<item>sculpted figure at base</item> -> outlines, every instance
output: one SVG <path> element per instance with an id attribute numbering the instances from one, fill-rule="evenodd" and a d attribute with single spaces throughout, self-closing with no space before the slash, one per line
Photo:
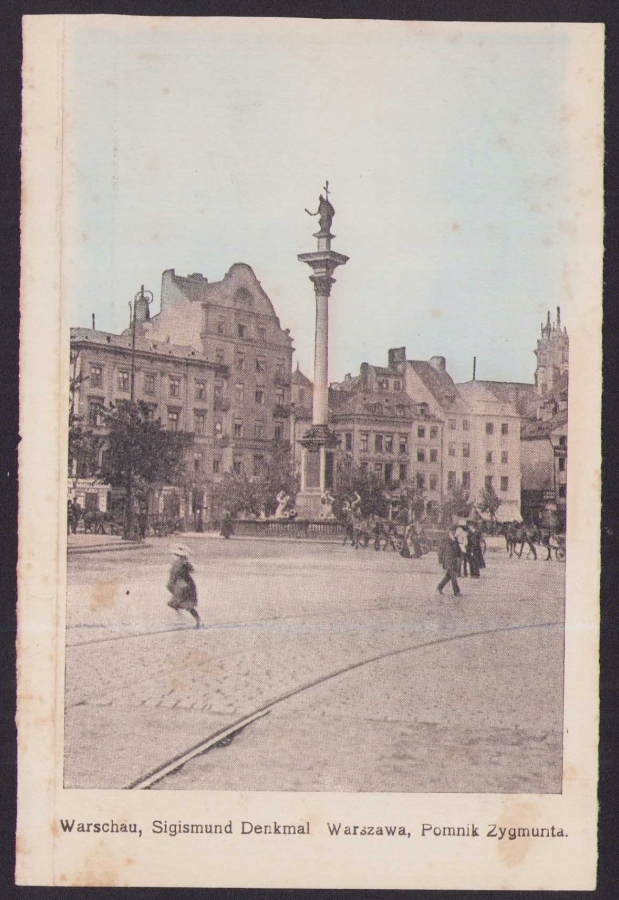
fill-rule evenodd
<path id="1" fill-rule="evenodd" d="M 282 490 L 277 494 L 276 498 L 278 505 L 275 514 L 275 518 L 286 518 L 289 514 L 288 505 L 291 497 Z"/>

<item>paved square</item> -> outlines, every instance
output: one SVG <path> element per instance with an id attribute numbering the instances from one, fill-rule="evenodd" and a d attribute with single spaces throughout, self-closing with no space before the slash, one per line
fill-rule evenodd
<path id="1" fill-rule="evenodd" d="M 392 551 L 356 550 L 338 544 L 184 537 L 191 549 L 205 630 L 194 630 L 189 615 L 167 608 L 168 540 L 151 540 L 146 548 L 70 555 L 67 618 L 65 759 L 65 787 L 123 789 L 205 739 L 283 697 L 267 715 L 245 728 L 231 742 L 202 754 L 154 786 L 163 789 L 504 792 L 560 792 L 562 753 L 564 566 L 556 562 L 508 559 L 501 540 L 491 541 L 481 579 L 462 579 L 463 598 L 434 593 L 441 574 L 435 554 L 407 561 Z"/>

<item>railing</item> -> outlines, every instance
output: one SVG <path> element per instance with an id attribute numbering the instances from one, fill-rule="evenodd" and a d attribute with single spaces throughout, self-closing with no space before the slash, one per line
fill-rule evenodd
<path id="1" fill-rule="evenodd" d="M 287 537 L 297 539 L 317 539 L 337 541 L 342 539 L 344 528 L 339 522 L 332 520 L 304 520 L 269 519 L 265 520 L 234 520 L 234 531 L 236 535 L 256 537 Z"/>
<path id="2" fill-rule="evenodd" d="M 214 403 L 214 411 L 222 411 L 224 412 L 230 410 L 230 401 L 226 399 L 219 398 L 215 398 Z"/>
<path id="3" fill-rule="evenodd" d="M 287 418 L 290 414 L 290 407 L 286 405 L 280 404 L 276 404 L 273 411 L 273 416 L 276 418 Z"/>

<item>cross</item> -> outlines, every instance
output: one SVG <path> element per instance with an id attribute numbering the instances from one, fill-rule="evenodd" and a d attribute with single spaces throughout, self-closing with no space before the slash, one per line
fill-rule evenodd
<path id="1" fill-rule="evenodd" d="M 328 202 L 329 192 L 329 186 L 328 188 L 329 183 L 328 180 L 327 180 L 324 187 L 325 194 L 325 198 Z"/>

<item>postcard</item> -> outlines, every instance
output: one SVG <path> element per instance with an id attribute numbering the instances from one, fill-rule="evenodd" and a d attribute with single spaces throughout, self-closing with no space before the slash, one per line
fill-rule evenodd
<path id="1" fill-rule="evenodd" d="M 16 880 L 21 885 L 88 886 L 592 890 L 596 880 L 604 26 L 594 24 L 431 22 L 58 15 L 24 18 L 20 507 L 18 678 L 19 775 Z"/>

